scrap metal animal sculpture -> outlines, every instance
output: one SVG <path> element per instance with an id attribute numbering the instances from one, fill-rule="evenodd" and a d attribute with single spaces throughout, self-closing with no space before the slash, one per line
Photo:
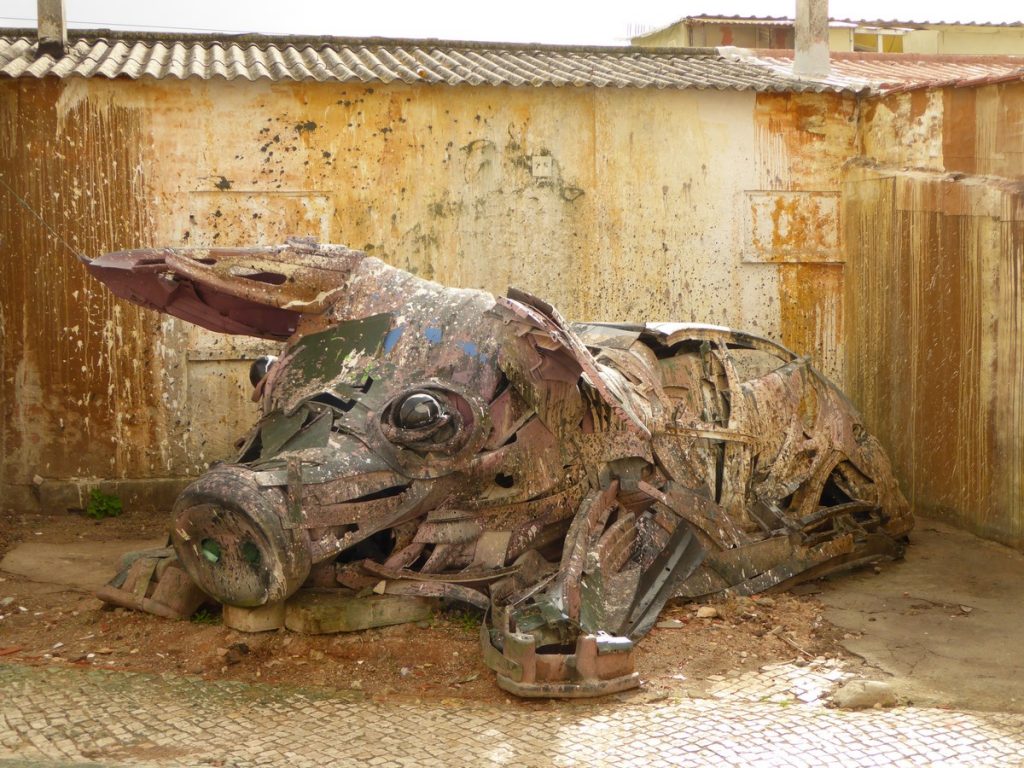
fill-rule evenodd
<path id="1" fill-rule="evenodd" d="M 480 645 L 502 688 L 523 696 L 591 696 L 636 686 L 632 650 L 669 599 L 750 594 L 853 565 L 901 555 L 912 520 L 884 453 L 844 396 L 803 358 L 759 336 L 708 325 L 568 323 L 547 303 L 518 290 L 499 298 L 482 291 L 444 288 L 349 248 L 293 238 L 280 247 L 140 250 L 110 254 L 89 263 L 87 269 L 120 296 L 220 332 L 286 341 L 281 357 L 254 363 L 252 378 L 263 413 L 231 462 L 217 463 L 182 493 L 173 510 L 172 543 L 182 566 L 205 593 L 229 606 L 258 607 L 286 600 L 312 577 L 356 590 L 374 584 L 387 593 L 444 597 L 486 610 Z"/>

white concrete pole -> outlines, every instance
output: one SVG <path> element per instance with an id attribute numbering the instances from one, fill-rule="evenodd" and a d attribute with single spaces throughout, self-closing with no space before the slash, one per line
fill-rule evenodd
<path id="1" fill-rule="evenodd" d="M 67 33 L 64 0 L 37 0 L 38 36 L 38 55 L 51 55 L 56 57 L 63 56 L 67 49 Z"/>
<path id="2" fill-rule="evenodd" d="M 794 74 L 800 77 L 818 78 L 827 76 L 830 72 L 829 51 L 828 0 L 796 0 Z"/>

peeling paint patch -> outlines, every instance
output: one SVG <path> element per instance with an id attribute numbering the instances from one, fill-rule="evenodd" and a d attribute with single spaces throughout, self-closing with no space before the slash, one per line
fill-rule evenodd
<path id="1" fill-rule="evenodd" d="M 404 331 L 404 326 L 400 326 L 390 330 L 385 337 L 383 347 L 385 353 L 390 353 L 394 348 L 400 339 Z"/>
<path id="2" fill-rule="evenodd" d="M 842 261 L 840 233 L 840 210 L 839 193 L 832 191 L 811 191 L 761 192 L 747 192 L 747 212 L 749 225 L 744 228 L 745 238 L 744 261 L 756 263 L 805 263 Z"/>

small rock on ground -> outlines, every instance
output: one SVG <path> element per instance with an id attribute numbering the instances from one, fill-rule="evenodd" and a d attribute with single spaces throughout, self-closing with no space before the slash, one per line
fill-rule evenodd
<path id="1" fill-rule="evenodd" d="M 656 628 L 667 629 L 677 629 L 685 627 L 684 622 L 674 619 L 670 619 L 668 620 L 661 621 L 656 624 Z"/>
<path id="2" fill-rule="evenodd" d="M 833 693 L 832 702 L 835 707 L 846 709 L 864 709 L 878 707 L 893 707 L 897 702 L 895 693 L 888 683 L 870 680 L 853 680 L 844 684 Z"/>

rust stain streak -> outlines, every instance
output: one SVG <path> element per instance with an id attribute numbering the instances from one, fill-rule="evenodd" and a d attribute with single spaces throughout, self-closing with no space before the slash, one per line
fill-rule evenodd
<path id="1" fill-rule="evenodd" d="M 1024 442 L 1021 438 L 1024 434 L 1024 217 L 1019 216 L 1024 209 L 1024 195 L 1017 194 L 1010 203 L 1017 214 L 1013 220 L 1003 223 L 1004 233 L 1001 241 L 1003 257 L 998 268 L 999 330 L 997 357 L 999 374 L 996 395 L 998 407 L 994 418 L 999 428 L 995 430 L 998 454 L 1004 471 L 999 490 L 1007 510 L 1016 512 L 1010 521 L 1011 533 L 1024 542 Z M 1005 525 L 1002 519 L 990 519 L 989 525 L 998 529 Z"/>
<path id="2" fill-rule="evenodd" d="M 941 175 L 897 173 L 887 178 L 875 170 L 851 168 L 845 188 L 849 278 L 847 294 L 849 388 L 871 427 L 879 430 L 915 509 L 947 518 L 1012 545 L 1024 544 L 1024 516 L 1020 505 L 1024 452 L 1022 445 L 1024 400 L 1021 312 L 1021 223 L 1013 219 L 1022 199 L 1017 188 L 963 182 Z"/>
<path id="3" fill-rule="evenodd" d="M 120 477 L 160 473 L 157 405 L 152 386 L 154 337 L 160 323 L 98 289 L 92 281 L 83 279 L 75 257 L 8 195 L 0 196 L 0 229 L 9 234 L 0 325 L 4 329 L 3 370 L 2 390 L 5 406 L 3 482 L 26 484 L 33 474 Z M 16 138 L 3 155 L 3 174 L 46 222 L 80 252 L 95 253 L 135 241 L 148 230 L 140 148 L 144 143 L 139 115 L 131 109 L 84 100 L 63 115 L 57 105 L 66 84 L 51 82 L 5 84 L 3 122 Z"/>

